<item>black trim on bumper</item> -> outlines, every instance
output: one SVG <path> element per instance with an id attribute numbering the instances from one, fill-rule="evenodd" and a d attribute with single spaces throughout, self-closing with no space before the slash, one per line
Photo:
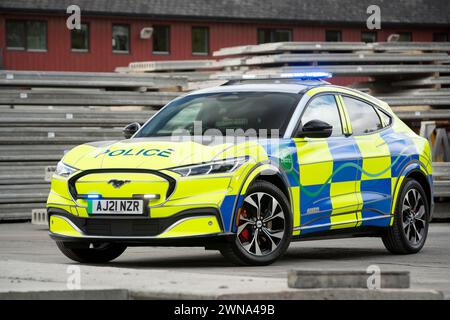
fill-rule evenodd
<path id="1" fill-rule="evenodd" d="M 231 233 L 224 233 L 213 235 L 190 236 L 186 237 L 168 238 L 151 238 L 145 239 L 139 238 L 135 239 L 131 238 L 114 238 L 100 239 L 80 238 L 70 237 L 52 233 L 50 231 L 49 235 L 53 240 L 65 242 L 67 245 L 75 247 L 79 246 L 84 247 L 86 243 L 119 243 L 128 246 L 154 246 L 169 247 L 173 246 L 180 247 L 204 247 L 207 249 L 219 249 L 226 243 L 233 241 L 235 235 Z"/>

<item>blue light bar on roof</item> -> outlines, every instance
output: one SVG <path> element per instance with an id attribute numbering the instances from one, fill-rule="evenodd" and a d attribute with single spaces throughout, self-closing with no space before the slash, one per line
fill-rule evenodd
<path id="1" fill-rule="evenodd" d="M 310 72 L 300 72 L 284 73 L 280 74 L 280 78 L 288 78 L 297 79 L 295 78 L 302 79 L 321 79 L 330 78 L 332 77 L 332 73 L 327 72 L 323 71 L 312 71 Z"/>
<path id="2" fill-rule="evenodd" d="M 271 73 L 267 72 L 261 73 L 253 73 L 232 75 L 228 74 L 217 74 L 214 78 L 227 80 L 231 81 L 236 80 L 267 80 L 271 79 L 273 80 L 282 79 L 315 80 L 319 80 L 333 77 L 332 73 L 320 70 L 316 70 L 308 71 L 310 70 L 305 70 L 301 71 L 278 73 Z"/>

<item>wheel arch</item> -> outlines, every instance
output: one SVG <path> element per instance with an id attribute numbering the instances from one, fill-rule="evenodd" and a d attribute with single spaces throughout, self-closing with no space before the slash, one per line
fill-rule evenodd
<path id="1" fill-rule="evenodd" d="M 294 204 L 292 194 L 288 180 L 287 176 L 275 166 L 269 163 L 266 163 L 254 168 L 252 172 L 250 172 L 243 182 L 240 190 L 239 190 L 237 198 L 233 208 L 230 229 L 232 232 L 234 229 L 234 221 L 236 221 L 236 216 L 239 208 L 242 204 L 243 199 L 249 187 L 254 183 L 258 181 L 266 181 L 273 184 L 281 190 L 286 197 L 291 210 L 292 212 Z"/>
<path id="2" fill-rule="evenodd" d="M 395 212 L 396 204 L 405 180 L 407 178 L 416 180 L 423 188 L 426 194 L 427 199 L 430 207 L 430 217 L 433 210 L 434 205 L 433 196 L 433 188 L 431 176 L 428 172 L 426 166 L 419 161 L 415 160 L 408 162 L 398 176 L 397 181 L 393 190 L 393 194 L 391 210 L 392 216 Z"/>
<path id="3" fill-rule="evenodd" d="M 290 190 L 288 179 L 285 173 L 275 166 L 271 164 L 266 164 L 257 168 L 252 174 L 248 176 L 246 180 L 244 181 L 242 189 L 240 191 L 240 195 L 244 195 L 249 187 L 254 183 L 258 181 L 266 181 L 273 184 L 281 190 L 286 197 L 292 209 L 293 201 L 292 194 Z"/>
<path id="4" fill-rule="evenodd" d="M 413 179 L 419 183 L 425 191 L 428 203 L 430 207 L 430 219 L 431 217 L 431 211 L 433 203 L 432 190 L 428 177 L 420 170 L 419 169 L 415 169 L 408 172 L 405 176 L 405 178 Z"/>
<path id="5" fill-rule="evenodd" d="M 263 173 L 256 176 L 256 177 L 251 183 L 251 184 L 256 182 L 259 181 L 266 181 L 273 184 L 281 190 L 288 200 L 290 206 L 292 206 L 292 203 L 291 194 L 285 180 L 282 178 L 281 174 L 263 174 Z"/>

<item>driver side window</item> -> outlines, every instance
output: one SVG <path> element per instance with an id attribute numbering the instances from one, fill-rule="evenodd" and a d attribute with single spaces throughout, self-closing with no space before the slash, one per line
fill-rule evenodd
<path id="1" fill-rule="evenodd" d="M 338 109 L 336 100 L 334 95 L 328 94 L 326 95 L 321 95 L 313 99 L 308 105 L 302 117 L 301 123 L 304 125 L 308 122 L 312 120 L 320 120 L 326 122 L 332 126 L 332 132 L 331 136 L 338 136 L 342 135 L 342 128 L 341 121 Z"/>

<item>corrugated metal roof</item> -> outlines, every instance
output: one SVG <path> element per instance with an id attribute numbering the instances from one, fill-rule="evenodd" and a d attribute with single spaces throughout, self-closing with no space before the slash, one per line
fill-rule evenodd
<path id="1" fill-rule="evenodd" d="M 182 19 L 189 18 L 208 19 L 258 21 L 334 23 L 365 23 L 368 16 L 366 12 L 368 6 L 374 4 L 380 6 L 382 23 L 389 24 L 442 25 L 450 26 L 450 7 L 447 0 L 0 0 L 0 10 L 50 11 L 63 13 L 70 4 L 78 4 L 84 13 L 108 15 L 130 15 L 156 17 L 177 18 Z"/>

